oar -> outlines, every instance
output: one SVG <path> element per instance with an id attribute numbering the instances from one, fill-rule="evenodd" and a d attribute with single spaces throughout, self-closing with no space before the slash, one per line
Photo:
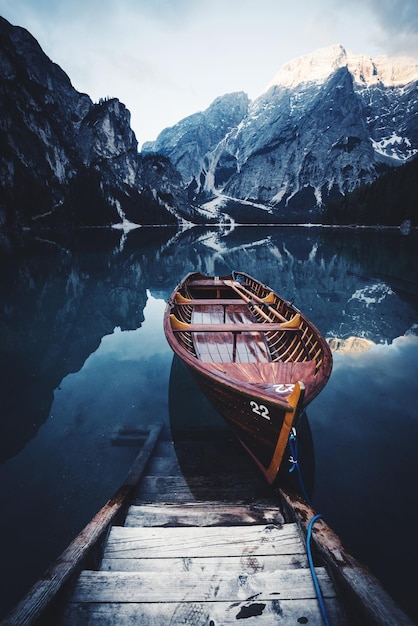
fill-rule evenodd
<path id="1" fill-rule="evenodd" d="M 247 304 L 251 304 L 251 299 L 248 297 L 237 288 L 235 284 L 231 281 L 223 280 L 224 284 L 232 288 Z M 263 317 L 266 321 L 271 322 L 271 318 L 267 315 L 266 315 L 262 309 L 256 305 L 253 305 L 255 310 Z"/>
<path id="2" fill-rule="evenodd" d="M 247 302 L 253 299 L 264 306 L 268 308 L 273 314 L 277 318 L 284 322 L 290 321 L 283 316 L 271 306 L 260 298 L 248 290 L 242 285 L 238 283 L 231 281 L 223 281 L 230 286 Z M 264 314 L 258 306 L 254 305 L 256 309 L 262 314 L 264 318 L 270 320 L 270 318 Z M 251 296 L 251 298 L 246 297 L 241 290 L 245 291 L 245 292 Z"/>

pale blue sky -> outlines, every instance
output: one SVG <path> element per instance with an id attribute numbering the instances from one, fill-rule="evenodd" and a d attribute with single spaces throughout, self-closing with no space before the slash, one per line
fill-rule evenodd
<path id="1" fill-rule="evenodd" d="M 131 122 L 139 143 L 154 139 L 160 131 L 186 116 L 208 107 L 217 96 L 236 91 L 245 91 L 252 100 L 261 93 L 282 65 L 296 57 L 333 44 L 341 44 L 356 54 L 366 54 L 371 56 L 408 54 L 418 59 L 418 0 L 269 0 L 0 0 L 0 14 L 13 24 L 27 28 L 52 60 L 60 65 L 69 76 L 75 88 L 90 95 L 93 100 L 109 96 L 119 98 L 131 112 Z"/>

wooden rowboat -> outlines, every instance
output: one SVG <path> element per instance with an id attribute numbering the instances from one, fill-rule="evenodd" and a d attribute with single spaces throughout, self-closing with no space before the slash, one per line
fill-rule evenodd
<path id="1" fill-rule="evenodd" d="M 242 272 L 235 272 L 230 275 L 221 277 L 210 277 L 197 273 L 188 274 L 178 285 L 169 299 L 164 318 L 164 330 L 171 348 L 191 370 L 204 393 L 233 430 L 240 441 L 256 462 L 270 484 L 276 480 L 291 432 L 301 413 L 326 384 L 332 370 L 332 355 L 327 343 L 316 328 L 297 308 L 257 280 Z"/>

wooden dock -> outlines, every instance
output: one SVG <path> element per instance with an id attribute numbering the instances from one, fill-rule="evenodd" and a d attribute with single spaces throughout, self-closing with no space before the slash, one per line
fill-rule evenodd
<path id="1" fill-rule="evenodd" d="M 237 466 L 237 455 L 227 454 L 236 441 L 225 436 L 221 442 L 205 439 L 176 443 L 159 435 L 159 427 L 154 427 L 150 432 L 125 483 L 2 625 L 57 624 L 64 626 L 121 626 L 132 624 L 151 626 L 179 625 L 204 626 L 226 626 L 244 618 L 246 625 L 303 624 L 322 626 L 324 622 L 307 559 L 304 528 L 309 513 L 299 501 L 300 520 L 289 515 L 289 510 L 298 510 L 298 501 L 287 494 L 285 509 L 279 505 L 283 498 L 266 485 L 245 454 Z M 379 588 L 377 597 L 384 605 L 360 615 L 354 605 L 348 606 L 341 600 L 349 598 L 334 572 L 318 560 L 315 567 L 330 625 L 362 624 L 411 625 L 410 621 Z M 335 562 L 346 559 L 344 550 L 325 523 L 321 522 L 322 556 L 331 551 Z M 369 584 L 377 582 L 367 575 L 366 595 L 376 592 Z M 190 454 L 199 444 L 201 455 Z M 228 467 L 228 460 L 233 455 L 234 467 Z M 358 569 L 350 574 L 354 578 L 360 574 Z M 352 560 L 349 569 L 358 565 Z"/>
<path id="2" fill-rule="evenodd" d="M 295 524 L 284 524 L 276 519 L 274 523 L 263 521 L 263 515 L 254 514 L 251 507 L 228 505 L 219 513 L 211 511 L 211 505 L 203 504 L 186 508 L 185 522 L 180 508 L 178 517 L 165 505 L 150 507 L 137 506 L 129 523 L 147 524 L 149 517 L 163 526 L 135 526 L 114 527 L 108 539 L 100 571 L 82 571 L 65 613 L 64 625 L 101 624 L 141 624 L 154 625 L 177 624 L 236 624 L 236 620 L 246 618 L 246 624 L 273 624 L 277 622 L 322 624 L 311 575 L 307 565 L 302 538 Z M 319 567 L 318 572 L 332 623 L 345 624 L 331 582 L 324 569 Z M 165 526 L 175 519 L 186 526 Z M 233 517 L 234 525 L 229 525 Z"/>

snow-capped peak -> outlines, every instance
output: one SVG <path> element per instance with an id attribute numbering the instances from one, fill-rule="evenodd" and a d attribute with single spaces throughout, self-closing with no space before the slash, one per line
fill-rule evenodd
<path id="1" fill-rule="evenodd" d="M 415 59 L 408 57 L 394 57 L 380 56 L 374 59 L 366 55 L 356 55 L 339 44 L 320 49 L 310 54 L 299 57 L 285 64 L 274 77 L 267 89 L 277 85 L 294 89 L 299 83 L 310 82 L 320 83 L 324 81 L 339 68 L 347 67 L 357 83 L 364 86 L 369 86 L 380 83 L 387 87 L 400 86 L 405 85 L 414 80 L 418 80 L 418 65 Z"/>

